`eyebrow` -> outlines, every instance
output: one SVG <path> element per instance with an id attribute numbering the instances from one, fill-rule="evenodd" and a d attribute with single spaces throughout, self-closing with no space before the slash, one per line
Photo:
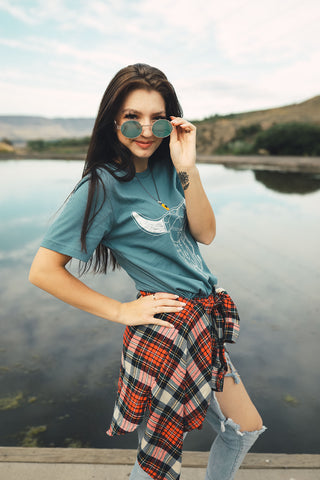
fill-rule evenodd
<path id="1" fill-rule="evenodd" d="M 129 111 L 137 114 L 141 114 L 142 112 L 139 111 L 131 108 L 127 108 L 123 109 L 121 113 L 123 113 Z M 166 115 L 166 112 L 165 111 L 162 111 L 153 113 L 151 114 L 155 116 L 157 115 L 161 115 L 160 114 Z"/>

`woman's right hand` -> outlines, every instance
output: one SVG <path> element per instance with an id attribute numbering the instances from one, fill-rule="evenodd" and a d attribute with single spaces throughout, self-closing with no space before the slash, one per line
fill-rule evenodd
<path id="1" fill-rule="evenodd" d="M 169 322 L 157 318 L 153 315 L 164 313 L 176 313 L 182 311 L 186 303 L 177 300 L 178 296 L 170 293 L 159 292 L 154 294 L 139 297 L 138 299 L 131 302 L 120 304 L 119 323 L 129 326 L 153 324 L 171 328 L 175 326 Z"/>
<path id="2" fill-rule="evenodd" d="M 177 300 L 178 296 L 170 293 L 157 293 L 153 295 L 143 296 L 136 300 L 126 303 L 121 303 L 98 292 L 90 288 L 69 272 L 65 267 L 69 261 L 70 257 L 48 249 L 40 247 L 34 259 L 30 272 L 29 278 L 32 283 L 65 302 L 75 307 L 94 315 L 119 323 L 126 325 L 136 325 L 153 324 L 168 327 L 173 327 L 173 325 L 166 321 L 154 317 L 154 315 L 162 313 L 176 313 L 181 311 L 186 304 Z"/>

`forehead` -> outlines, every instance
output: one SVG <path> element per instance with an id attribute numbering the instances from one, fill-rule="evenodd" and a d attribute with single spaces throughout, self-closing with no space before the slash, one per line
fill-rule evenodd
<path id="1" fill-rule="evenodd" d="M 136 89 L 129 93 L 124 100 L 121 107 L 121 111 L 128 110 L 134 110 L 142 113 L 165 112 L 165 102 L 161 94 L 154 90 Z"/>

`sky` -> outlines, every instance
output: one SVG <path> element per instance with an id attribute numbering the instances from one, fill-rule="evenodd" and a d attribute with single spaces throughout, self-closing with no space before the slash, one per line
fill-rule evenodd
<path id="1" fill-rule="evenodd" d="M 104 91 L 110 80 L 120 68 L 133 63 L 148 63 L 161 69 L 175 87 L 186 118 L 192 120 L 214 115 L 264 109 L 301 102 L 320 93 L 320 0 L 183 0 L 0 0 L 0 115 L 36 115 L 48 117 L 95 117 Z"/>

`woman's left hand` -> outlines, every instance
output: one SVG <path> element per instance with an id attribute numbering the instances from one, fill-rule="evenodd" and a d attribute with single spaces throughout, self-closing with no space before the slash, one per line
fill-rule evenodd
<path id="1" fill-rule="evenodd" d="M 185 170 L 194 167 L 196 160 L 196 128 L 193 124 L 182 118 L 171 116 L 171 122 L 174 128 L 170 136 L 170 152 L 173 163 L 177 171 Z"/>

